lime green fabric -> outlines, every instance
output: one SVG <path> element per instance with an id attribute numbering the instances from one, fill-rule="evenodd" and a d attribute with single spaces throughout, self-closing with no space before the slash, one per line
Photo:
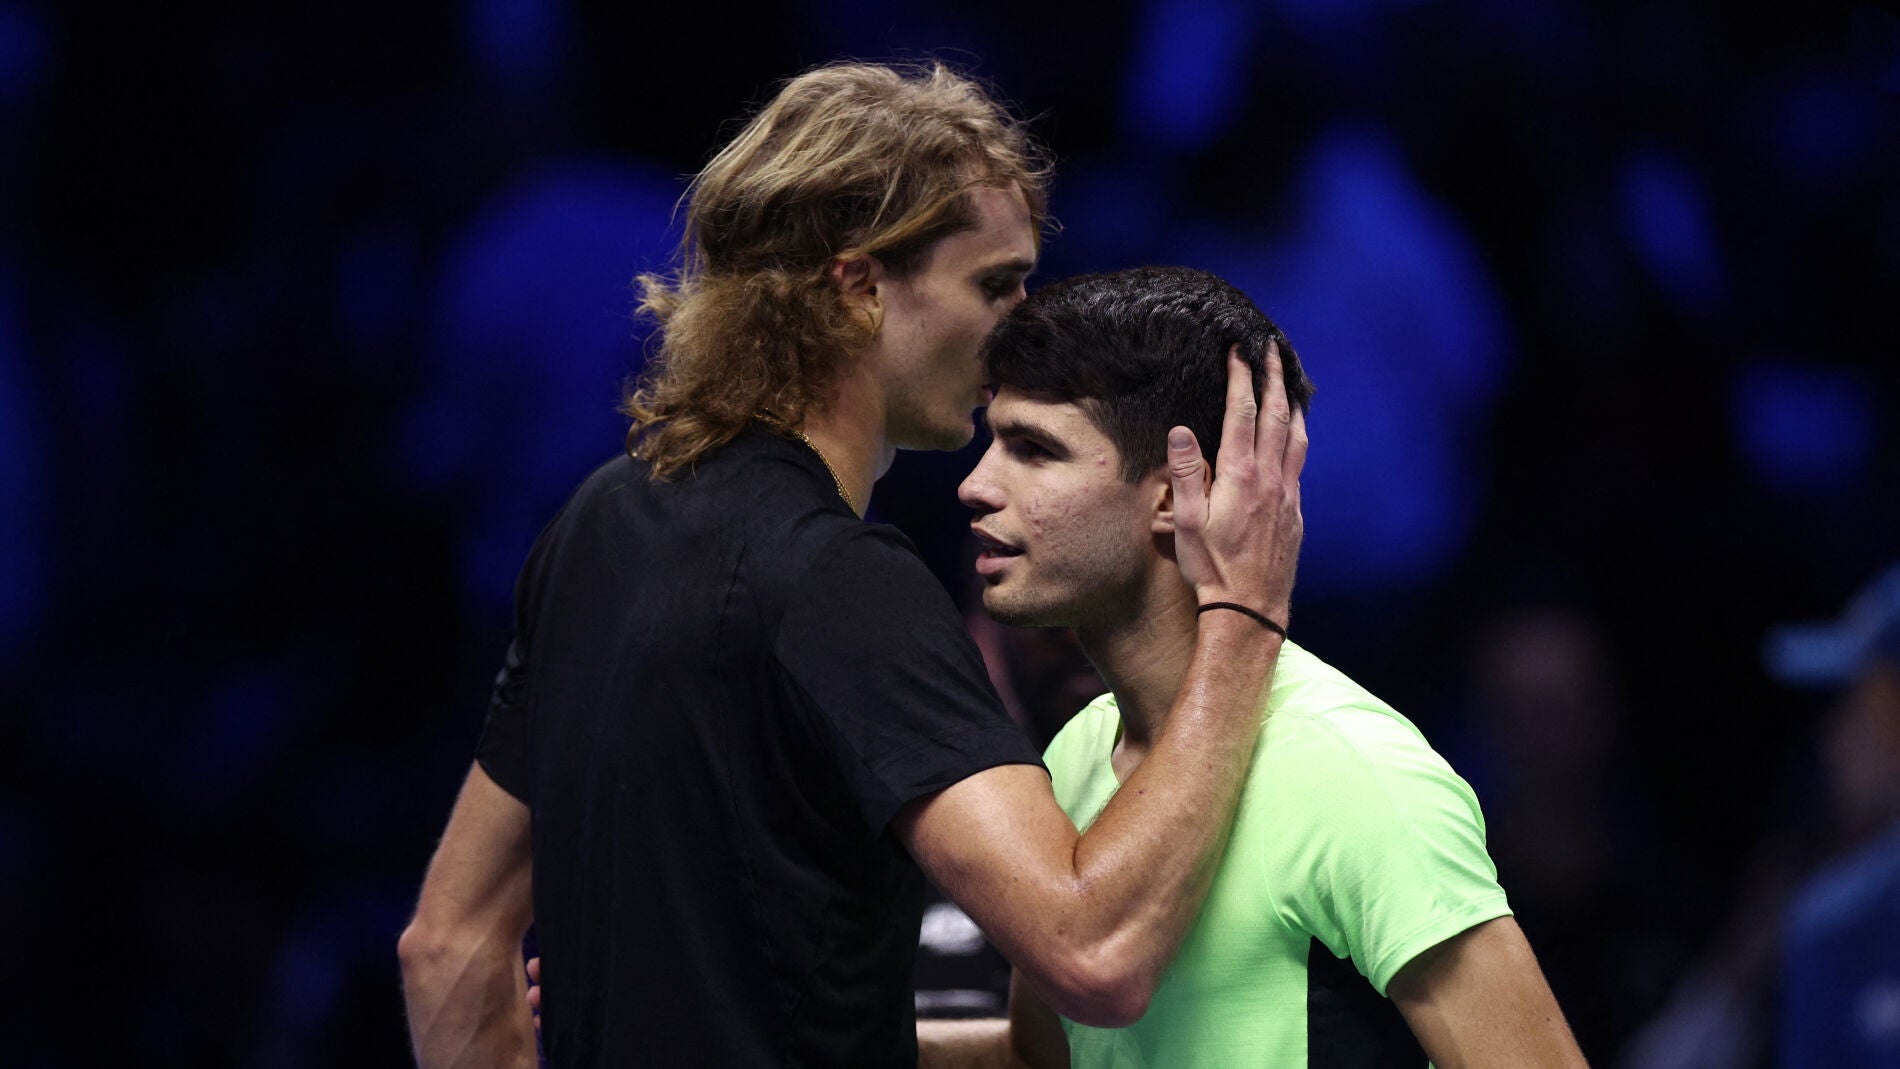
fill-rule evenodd
<path id="1" fill-rule="evenodd" d="M 1349 957 L 1381 996 L 1395 973 L 1420 952 L 1475 925 L 1510 912 L 1484 844 L 1483 817 L 1472 791 L 1405 717 L 1294 643 L 1286 643 L 1276 669 L 1266 721 L 1229 844 L 1204 908 L 1141 1021 L 1127 1029 L 1096 1029 L 1064 1020 L 1076 1067 L 1299 1067 L 1307 1065 L 1307 954 L 1315 937 L 1337 957 Z M 1045 754 L 1058 800 L 1080 829 L 1092 823 L 1119 787 L 1109 759 L 1122 725 L 1113 695 L 1104 695 L 1075 716 Z"/>

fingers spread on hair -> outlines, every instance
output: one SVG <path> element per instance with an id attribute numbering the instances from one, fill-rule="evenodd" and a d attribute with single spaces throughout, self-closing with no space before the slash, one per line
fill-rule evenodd
<path id="1" fill-rule="evenodd" d="M 1256 444 L 1258 409 L 1252 386 L 1251 370 L 1236 345 L 1230 350 L 1228 360 L 1228 381 L 1219 463 L 1222 471 L 1243 471 L 1252 466 Z"/>

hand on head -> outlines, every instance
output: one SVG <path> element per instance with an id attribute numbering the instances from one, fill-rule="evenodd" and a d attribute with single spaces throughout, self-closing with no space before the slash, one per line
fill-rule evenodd
<path id="1" fill-rule="evenodd" d="M 1201 604 L 1228 602 L 1251 607 L 1283 626 L 1287 623 L 1299 548 L 1303 535 L 1299 480 L 1308 445 L 1303 411 L 1288 402 L 1278 344 L 1269 341 L 1265 361 L 1266 383 L 1256 404 L 1250 369 L 1236 346 L 1228 358 L 1228 390 L 1217 468 L 1211 474 L 1193 433 L 1183 425 L 1170 430 L 1168 458 L 1174 502 L 1175 549 L 1179 565 Z"/>

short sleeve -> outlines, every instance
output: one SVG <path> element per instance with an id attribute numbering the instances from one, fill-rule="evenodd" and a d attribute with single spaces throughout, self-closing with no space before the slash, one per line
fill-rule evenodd
<path id="1" fill-rule="evenodd" d="M 489 778 L 518 800 L 531 805 L 532 761 L 529 718 L 530 648 L 547 564 L 561 535 L 565 507 L 542 529 L 519 574 L 514 589 L 514 614 L 515 632 L 495 680 L 475 757 Z"/>
<path id="2" fill-rule="evenodd" d="M 1299 926 L 1315 935 L 1337 955 L 1349 958 L 1382 995 L 1395 974 L 1419 953 L 1475 925 L 1510 912 L 1486 848 L 1482 814 L 1472 790 L 1407 724 L 1372 710 L 1344 710 L 1325 717 L 1274 718 L 1266 730 L 1282 734 L 1266 752 L 1273 755 L 1264 781 L 1273 786 L 1268 818 L 1283 822 L 1295 856 L 1282 859 L 1285 871 L 1266 875 L 1281 888 L 1277 896 Z M 1341 721 L 1353 721 L 1350 736 L 1339 729 Z"/>
<path id="3" fill-rule="evenodd" d="M 1031 744 L 1001 706 L 976 648 L 944 590 L 896 530 L 874 525 L 857 525 L 828 544 L 794 582 L 773 648 L 779 665 L 814 722 L 813 731 L 854 793 L 870 832 L 879 833 L 901 806 L 993 766 L 1015 763 L 1040 764 Z"/>
<path id="4" fill-rule="evenodd" d="M 496 676 L 475 757 L 488 776 L 499 786 L 526 805 L 530 800 L 531 769 L 528 748 L 527 701 L 528 670 L 524 642 L 519 633 L 508 647 L 503 666 Z"/>

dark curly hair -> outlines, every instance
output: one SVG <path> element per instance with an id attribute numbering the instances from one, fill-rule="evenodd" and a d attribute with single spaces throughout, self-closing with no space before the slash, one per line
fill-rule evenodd
<path id="1" fill-rule="evenodd" d="M 1237 343 L 1253 370 L 1256 400 L 1260 395 L 1267 342 L 1277 340 L 1289 402 L 1305 410 L 1315 390 L 1292 346 L 1280 329 L 1243 293 L 1211 273 L 1182 267 L 1142 267 L 1111 273 L 1079 276 L 1041 288 L 1009 313 L 985 341 L 985 356 L 990 382 L 1054 400 L 1078 403 L 1119 449 L 1123 478 L 1136 482 L 1166 461 L 1166 432 L 1177 424 L 1191 428 L 1209 462 L 1216 459 L 1225 405 L 1227 352 Z"/>

